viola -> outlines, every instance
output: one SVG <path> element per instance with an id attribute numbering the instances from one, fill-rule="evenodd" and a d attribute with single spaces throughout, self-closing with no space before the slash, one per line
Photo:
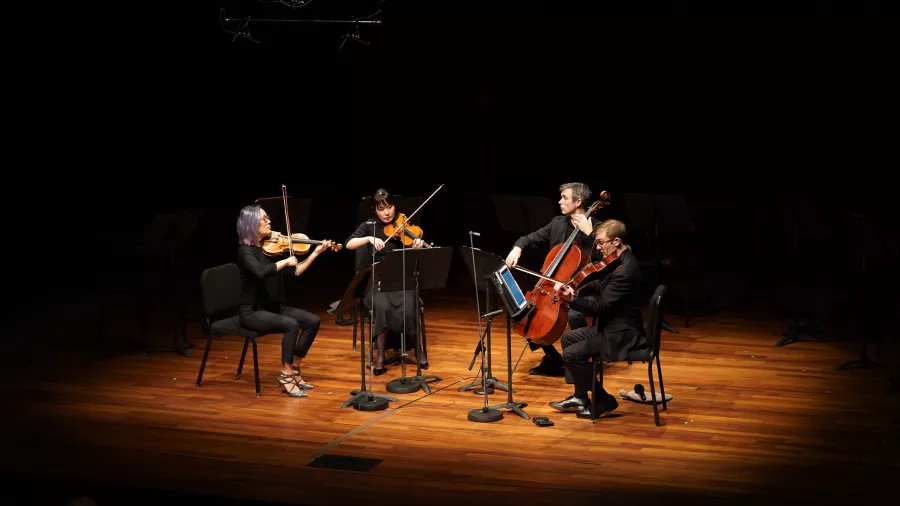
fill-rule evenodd
<path id="1" fill-rule="evenodd" d="M 307 235 L 300 233 L 295 233 L 291 235 L 289 240 L 287 235 L 282 234 L 273 230 L 269 236 L 262 241 L 261 247 L 264 253 L 270 256 L 277 256 L 286 254 L 289 250 L 294 254 L 298 254 L 302 255 L 307 254 L 312 246 L 325 243 L 327 248 L 336 251 L 340 251 L 344 246 L 340 243 L 335 243 L 330 240 L 311 240 Z"/>
<path id="2" fill-rule="evenodd" d="M 568 304 L 561 300 L 555 287 L 555 283 L 570 283 L 574 277 L 588 266 L 591 255 L 572 243 L 580 230 L 574 229 L 565 242 L 552 248 L 546 257 L 537 284 L 525 294 L 526 301 L 534 308 L 526 317 L 512 325 L 512 330 L 536 344 L 542 345 L 555 343 L 562 335 L 568 323 Z M 589 218 L 598 208 L 608 205 L 610 196 L 609 191 L 604 191 L 599 194 L 599 198 L 586 211 L 585 218 Z"/>
<path id="3" fill-rule="evenodd" d="M 396 235 L 403 245 L 409 247 L 413 246 L 414 241 L 418 239 L 421 240 L 423 233 L 421 227 L 409 223 L 408 220 L 403 213 L 399 213 L 393 222 L 385 226 L 384 233 L 388 240 Z M 423 247 L 432 247 L 433 244 L 424 243 Z"/>

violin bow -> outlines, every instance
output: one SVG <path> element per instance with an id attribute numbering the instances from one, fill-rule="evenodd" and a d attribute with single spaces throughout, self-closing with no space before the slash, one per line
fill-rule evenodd
<path id="1" fill-rule="evenodd" d="M 288 251 L 289 255 L 294 256 L 293 247 L 288 208 L 288 202 L 287 198 L 286 185 L 282 184 L 282 191 L 283 203 L 285 214 L 286 226 L 288 245 Z"/>
<path id="2" fill-rule="evenodd" d="M 385 242 L 389 241 L 394 235 L 403 230 L 406 225 L 419 210 L 445 185 L 441 184 L 416 210 L 412 213 L 407 218 L 402 225 L 395 230 L 392 234 L 385 239 Z"/>

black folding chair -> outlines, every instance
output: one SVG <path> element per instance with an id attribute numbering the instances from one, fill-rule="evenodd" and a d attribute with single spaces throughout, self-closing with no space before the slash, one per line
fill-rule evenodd
<path id="1" fill-rule="evenodd" d="M 240 378 L 249 343 L 253 343 L 253 358 L 257 398 L 261 395 L 256 340 L 260 335 L 257 331 L 241 327 L 237 313 L 232 316 L 216 320 L 214 318 L 235 311 L 240 304 L 240 296 L 241 284 L 239 267 L 233 262 L 204 270 L 201 276 L 201 287 L 203 303 L 206 316 L 206 323 L 207 341 L 196 384 L 200 386 L 212 341 L 213 336 L 235 335 L 244 337 L 244 344 L 235 379 Z"/>
<path id="2" fill-rule="evenodd" d="M 662 318 L 663 312 L 662 307 L 663 297 L 667 290 L 667 285 L 658 285 L 649 303 L 647 327 L 646 331 L 648 347 L 633 351 L 628 354 L 625 361 L 632 362 L 648 362 L 648 374 L 656 427 L 660 426 L 659 413 L 655 392 L 653 373 L 653 364 L 655 360 L 659 377 L 660 389 L 662 398 L 663 410 L 667 409 L 659 355 L 662 325 Z M 595 380 L 592 385 L 591 408 L 591 423 L 595 422 L 597 376 L 601 371 L 602 359 L 598 356 L 593 358 L 593 373 Z"/>

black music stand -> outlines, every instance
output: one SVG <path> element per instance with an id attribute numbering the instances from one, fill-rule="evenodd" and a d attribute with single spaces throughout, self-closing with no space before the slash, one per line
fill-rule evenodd
<path id="1" fill-rule="evenodd" d="M 408 356 L 405 344 L 401 346 L 401 377 L 387 383 L 386 390 L 392 393 L 410 393 L 421 389 L 427 393 L 431 393 L 428 382 L 442 380 L 437 375 L 421 375 L 421 362 L 419 358 L 422 348 L 422 338 L 420 324 L 418 303 L 420 290 L 445 287 L 452 255 L 452 248 L 406 248 L 386 253 L 383 260 L 379 262 L 375 276 L 380 292 L 391 292 L 407 290 L 413 290 L 416 315 L 416 376 L 406 377 L 406 360 Z M 406 285 L 404 285 L 404 265 Z"/>
<path id="2" fill-rule="evenodd" d="M 368 362 L 366 356 L 364 316 L 366 309 L 363 302 L 367 287 L 371 287 L 371 275 L 373 268 L 377 268 L 380 262 L 359 270 L 350 282 L 341 299 L 331 305 L 327 312 L 332 314 L 352 308 L 356 308 L 355 314 L 358 315 L 358 327 L 360 331 L 361 383 L 360 389 L 350 391 L 353 396 L 342 404 L 342 409 L 351 406 L 360 411 L 374 411 L 386 409 L 389 402 L 396 402 L 397 398 L 383 394 L 375 393 L 371 390 L 373 357 L 372 350 L 372 327 L 369 334 L 369 351 Z M 369 369 L 369 388 L 366 387 L 366 373 Z M 373 314 L 370 314 L 370 327 L 374 324 Z M 357 326 L 355 323 L 354 328 L 354 340 Z M 373 306 L 370 312 L 375 311 Z"/>
<path id="3" fill-rule="evenodd" d="M 531 418 L 522 408 L 528 405 L 526 402 L 517 402 L 513 400 L 512 376 L 513 372 L 513 365 L 511 359 L 511 323 L 514 316 L 518 321 L 527 316 L 531 309 L 519 309 L 515 307 L 505 295 L 501 294 L 501 299 L 506 307 L 506 311 L 498 310 L 498 312 L 505 312 L 506 316 L 507 349 L 508 371 L 508 401 L 504 403 L 470 411 L 469 418 L 472 421 L 482 421 L 473 418 L 473 415 L 478 417 L 478 412 L 483 411 L 491 412 L 492 410 L 509 409 L 526 420 Z M 499 292 L 500 286 L 506 282 L 501 280 L 499 275 L 495 272 L 490 275 L 489 279 Z M 505 268 L 505 264 L 499 268 Z M 521 291 L 517 285 L 515 288 Z M 490 325 L 490 319 L 487 324 Z"/>
<path id="4" fill-rule="evenodd" d="M 478 249 L 462 246 L 459 250 L 466 265 L 473 277 L 477 290 L 485 294 L 485 300 L 483 313 L 481 308 L 476 308 L 479 319 L 490 313 L 490 294 L 500 295 L 494 286 L 489 280 L 491 273 L 504 264 L 504 260 L 495 254 Z M 498 381 L 492 375 L 491 343 L 490 324 L 483 329 L 468 369 L 471 371 L 478 356 L 486 350 L 487 357 L 486 364 L 486 371 L 482 371 L 480 380 L 476 379 L 471 383 L 458 389 L 459 392 L 475 389 L 474 394 L 483 395 L 485 386 L 488 394 L 492 394 L 495 387 L 505 391 L 509 391 L 509 386 Z M 473 265 L 473 254 L 475 258 Z"/>
<path id="5" fill-rule="evenodd" d="M 146 229 L 144 241 L 137 254 L 146 258 L 155 257 L 159 260 L 159 279 L 163 279 L 164 264 L 167 258 L 170 263 L 173 301 L 175 306 L 178 320 L 173 336 L 173 344 L 169 346 L 149 346 L 146 342 L 146 307 L 141 311 L 139 319 L 139 337 L 142 354 L 146 355 L 156 351 L 175 351 L 187 358 L 192 358 L 188 350 L 196 345 L 187 341 L 187 336 L 183 302 L 183 293 L 179 280 L 177 252 L 187 245 L 199 224 L 201 214 L 196 212 L 184 211 L 182 212 L 156 216 Z"/>
<path id="6" fill-rule="evenodd" d="M 816 237 L 826 234 L 813 211 L 815 204 L 807 194 L 783 194 L 779 203 L 783 214 L 779 219 L 785 224 L 786 230 L 787 247 L 781 249 L 780 253 L 788 267 L 789 285 L 790 324 L 773 347 L 781 347 L 798 342 L 823 342 L 823 322 L 826 318 L 804 296 L 804 290 L 808 295 L 812 290 L 806 286 L 814 276 L 813 257 L 824 245 L 815 241 Z"/>
<path id="7" fill-rule="evenodd" d="M 693 226 L 682 197 L 678 196 L 653 195 L 645 194 L 624 194 L 623 198 L 628 218 L 627 226 L 632 237 L 637 236 L 636 232 L 643 232 L 647 240 L 646 246 L 653 260 L 645 260 L 642 255 L 640 262 L 643 266 L 652 266 L 654 274 L 654 280 L 650 285 L 655 288 L 661 281 L 661 271 L 664 265 L 660 246 L 660 230 L 677 231 L 691 231 Z M 681 332 L 662 319 L 661 325 L 663 329 L 675 334 Z M 689 310 L 685 310 L 685 328 L 690 326 Z M 660 217 L 664 212 L 672 215 L 665 218 Z"/>
<path id="8" fill-rule="evenodd" d="M 884 324 L 879 321 L 877 328 L 873 330 L 874 317 L 869 313 L 873 308 L 875 313 L 882 313 L 891 309 L 883 307 L 885 298 L 870 300 L 868 294 L 877 292 L 875 286 L 877 275 L 868 274 L 871 270 L 867 265 L 877 263 L 884 249 L 881 244 L 874 225 L 863 220 L 862 216 L 852 215 L 849 225 L 859 231 L 856 243 L 862 246 L 859 259 L 859 271 L 853 272 L 859 276 L 859 282 L 854 288 L 862 298 L 859 308 L 860 314 L 864 314 L 862 323 L 863 331 L 860 356 L 837 366 L 835 370 L 866 369 L 880 370 L 889 374 L 889 392 L 896 387 L 896 378 L 890 368 L 869 358 L 867 351 L 868 346 L 873 340 L 879 353 L 882 345 L 881 326 Z M 878 333 L 877 337 L 872 335 L 874 330 Z"/>

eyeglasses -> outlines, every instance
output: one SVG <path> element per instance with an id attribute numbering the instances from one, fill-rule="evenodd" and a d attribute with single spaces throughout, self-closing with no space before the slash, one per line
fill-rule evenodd
<path id="1" fill-rule="evenodd" d="M 612 240 L 601 241 L 597 240 L 594 242 L 596 246 L 601 246 L 606 243 L 612 242 L 616 239 L 612 239 Z"/>

